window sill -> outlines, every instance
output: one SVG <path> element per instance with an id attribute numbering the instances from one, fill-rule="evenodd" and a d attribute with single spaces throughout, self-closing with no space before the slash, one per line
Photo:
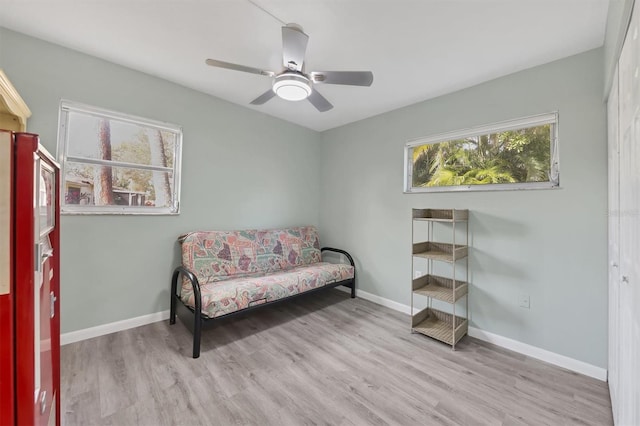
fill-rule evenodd
<path id="1" fill-rule="evenodd" d="M 419 194 L 430 193 L 453 192 L 481 192 L 504 191 L 535 190 L 562 189 L 558 184 L 553 184 L 549 182 L 537 182 L 535 183 L 509 184 L 497 184 L 475 185 L 448 186 L 434 187 L 416 187 L 402 191 L 406 194 Z"/>

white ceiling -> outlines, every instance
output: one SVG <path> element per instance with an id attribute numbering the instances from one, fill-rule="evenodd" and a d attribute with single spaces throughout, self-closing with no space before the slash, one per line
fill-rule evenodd
<path id="1" fill-rule="evenodd" d="M 603 42 L 609 0 L 250 0 L 266 11 L 245 0 L 0 0 L 0 25 L 135 69 L 318 131 L 328 129 L 471 86 L 475 84 L 601 46 Z M 288 102 L 276 97 L 263 106 L 252 106 L 248 103 L 269 88 L 272 81 L 267 77 L 205 66 L 206 57 L 277 71 L 281 70 L 281 21 L 299 23 L 310 37 L 305 64 L 306 70 L 371 70 L 375 76 L 372 87 L 325 85 L 315 86 L 335 107 L 321 114 L 307 102 Z"/>

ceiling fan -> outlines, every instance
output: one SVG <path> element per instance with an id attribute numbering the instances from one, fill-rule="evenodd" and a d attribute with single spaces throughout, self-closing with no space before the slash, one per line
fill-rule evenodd
<path id="1" fill-rule="evenodd" d="M 251 104 L 260 106 L 275 96 L 291 101 L 298 101 L 306 99 L 320 112 L 324 112 L 333 108 L 332 104 L 313 87 L 317 83 L 360 86 L 371 86 L 373 79 L 373 74 L 369 71 L 315 71 L 306 73 L 304 69 L 304 59 L 309 36 L 304 33 L 301 27 L 296 24 L 288 24 L 282 27 L 283 51 L 283 60 L 284 70 L 280 73 L 207 58 L 206 63 L 211 66 L 273 77 L 273 87 L 253 100 Z"/>

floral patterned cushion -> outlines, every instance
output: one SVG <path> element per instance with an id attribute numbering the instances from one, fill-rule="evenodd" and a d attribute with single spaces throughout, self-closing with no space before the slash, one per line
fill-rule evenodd
<path id="1" fill-rule="evenodd" d="M 202 314 L 210 318 L 214 318 L 256 305 L 269 302 L 300 293 L 335 282 L 353 278 L 355 269 L 350 265 L 319 262 L 308 266 L 302 265 L 283 272 L 273 272 L 260 276 L 240 278 L 235 278 L 223 281 L 214 281 L 201 285 Z M 191 285 L 182 287 L 181 299 L 187 306 L 194 307 L 194 296 L 192 287 Z"/>
<path id="2" fill-rule="evenodd" d="M 237 278 L 260 276 L 269 273 L 288 270 L 296 267 L 321 262 L 321 256 L 318 235 L 315 227 L 308 226 L 281 229 L 233 231 L 205 231 L 193 232 L 182 236 L 178 239 L 182 244 L 182 265 L 195 274 L 200 284 L 205 285 Z M 191 287 L 187 280 L 183 278 L 183 287 Z"/>

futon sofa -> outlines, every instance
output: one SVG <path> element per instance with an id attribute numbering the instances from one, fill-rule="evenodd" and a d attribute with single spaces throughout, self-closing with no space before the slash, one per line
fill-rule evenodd
<path id="1" fill-rule="evenodd" d="M 346 251 L 329 247 L 320 248 L 316 227 L 306 226 L 280 229 L 229 231 L 200 231 L 188 233 L 178 238 L 182 252 L 182 264 L 174 270 L 171 282 L 170 324 L 175 324 L 177 314 L 193 333 L 193 358 L 199 358 L 202 326 L 254 309 L 323 289 L 343 285 L 351 288 L 351 297 L 355 298 L 355 267 L 353 259 Z M 322 254 L 325 250 L 335 252 L 348 260 L 349 264 L 322 262 Z"/>

